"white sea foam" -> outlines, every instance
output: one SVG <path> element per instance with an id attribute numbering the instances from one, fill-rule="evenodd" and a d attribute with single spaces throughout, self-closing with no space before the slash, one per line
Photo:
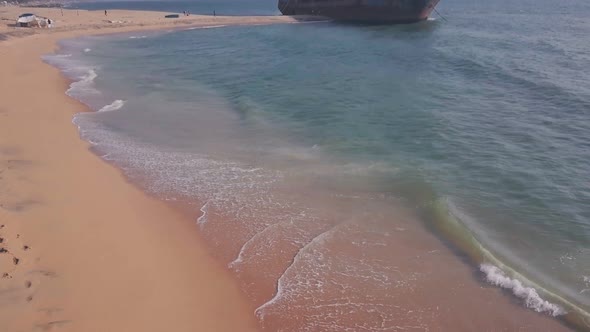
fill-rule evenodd
<path id="1" fill-rule="evenodd" d="M 207 214 L 209 201 L 207 201 L 200 209 L 201 213 L 202 212 L 201 216 L 197 219 L 197 224 L 202 227 L 203 224 L 207 222 Z"/>
<path id="2" fill-rule="evenodd" d="M 79 82 L 84 83 L 89 83 L 94 81 L 98 75 L 94 69 L 89 69 L 81 79 Z"/>
<path id="3" fill-rule="evenodd" d="M 95 70 L 91 68 L 86 71 L 79 79 L 79 80 L 75 82 L 70 85 L 70 89 L 68 89 L 68 95 L 89 94 L 96 94 L 101 93 L 93 87 L 94 81 L 98 76 Z"/>
<path id="4" fill-rule="evenodd" d="M 129 39 L 140 39 L 147 38 L 147 36 L 143 35 L 141 36 L 130 36 Z"/>
<path id="5" fill-rule="evenodd" d="M 237 257 L 231 262 L 228 264 L 228 268 L 232 269 L 236 269 L 240 263 L 241 264 L 244 260 L 244 256 L 245 252 L 251 244 L 255 242 L 258 239 L 264 236 L 269 230 L 278 226 L 280 226 L 280 223 L 274 223 L 263 229 L 262 231 L 258 232 L 253 236 L 246 242 L 241 247 Z"/>
<path id="6" fill-rule="evenodd" d="M 326 241 L 337 229 L 340 225 L 340 224 L 332 227 L 319 234 L 309 241 L 305 246 L 301 247 L 295 256 L 290 264 L 279 278 L 277 282 L 277 289 L 276 293 L 273 298 L 268 301 L 260 306 L 255 310 L 255 314 L 261 319 L 264 319 L 264 310 L 268 307 L 272 305 L 280 299 L 285 291 L 284 287 L 285 279 L 288 275 L 291 269 L 293 269 L 298 263 L 307 250 L 310 250 L 315 245 L 320 245 Z"/>
<path id="7" fill-rule="evenodd" d="M 270 243 L 271 239 L 275 237 L 275 232 L 280 233 L 280 229 L 286 230 L 290 234 L 291 240 L 295 243 L 299 243 L 303 246 L 305 235 L 300 234 L 309 231 L 314 231 L 309 227 L 297 227 L 302 231 L 299 232 L 289 229 L 295 225 L 301 225 L 306 220 L 314 220 L 313 217 L 308 216 L 305 211 L 301 211 L 298 215 L 293 215 L 285 220 L 273 222 L 272 221 L 265 227 L 261 230 L 257 232 L 247 241 L 243 244 L 236 258 L 228 264 L 229 269 L 239 270 L 239 266 L 245 261 L 244 257 L 248 251 L 254 250 L 259 244 L 263 242 L 267 244 Z"/>
<path id="8" fill-rule="evenodd" d="M 219 28 L 228 26 L 226 25 L 213 25 L 212 26 L 208 26 L 194 27 L 186 29 L 188 30 L 194 30 L 202 29 L 206 29 Z"/>
<path id="9" fill-rule="evenodd" d="M 105 112 L 114 111 L 120 109 L 124 106 L 125 102 L 126 101 L 120 100 L 115 100 L 115 101 L 108 105 L 106 105 L 99 110 L 99 112 Z"/>
<path id="10" fill-rule="evenodd" d="M 90 52 L 92 50 L 89 48 L 85 48 L 84 51 L 86 53 Z"/>
<path id="11" fill-rule="evenodd" d="M 586 287 L 579 291 L 579 294 L 584 294 L 582 293 L 590 292 L 590 288 L 587 287 L 590 287 L 590 277 L 586 276 L 582 276 L 583 281 Z"/>
<path id="12" fill-rule="evenodd" d="M 490 264 L 481 264 L 480 269 L 486 276 L 488 282 L 496 286 L 511 290 L 513 294 L 522 299 L 527 307 L 541 313 L 546 313 L 552 316 L 557 316 L 566 314 L 565 310 L 559 306 L 542 299 L 534 288 L 524 286 L 521 281 L 509 277 L 499 268 Z"/>

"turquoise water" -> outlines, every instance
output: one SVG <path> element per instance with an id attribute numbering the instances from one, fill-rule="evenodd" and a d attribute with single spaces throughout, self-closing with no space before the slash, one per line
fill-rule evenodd
<path id="1" fill-rule="evenodd" d="M 81 115 L 74 119 L 85 136 L 106 159 L 119 163 L 130 174 L 150 178 L 149 189 L 172 198 L 197 196 L 199 200 L 222 206 L 253 206 L 240 212 L 254 219 L 273 218 L 280 204 L 273 201 L 267 215 L 257 216 L 255 203 L 231 196 L 228 192 L 269 198 L 268 189 L 282 181 L 306 182 L 332 191 L 401 198 L 405 205 L 426 215 L 439 204 L 497 259 L 541 289 L 557 294 L 586 311 L 590 309 L 590 90 L 590 42 L 590 5 L 583 1 L 552 2 L 495 0 L 484 3 L 448 0 L 438 7 L 448 21 L 437 19 L 408 26 L 352 26 L 333 23 L 229 27 L 82 39 L 63 42 L 63 55 L 49 60 L 82 82 L 68 92 L 101 112 Z M 127 8 L 166 10 L 171 5 L 139 3 Z M 499 283 L 492 270 L 481 268 L 490 281 L 514 290 L 513 284 Z M 252 225 L 250 237 L 269 227 L 261 221 Z M 274 12 L 274 3 L 256 8 L 256 15 Z M 556 310 L 533 305 L 533 309 L 558 314 Z M 243 13 L 239 1 L 234 10 Z M 285 204 L 287 211 L 295 205 Z"/>

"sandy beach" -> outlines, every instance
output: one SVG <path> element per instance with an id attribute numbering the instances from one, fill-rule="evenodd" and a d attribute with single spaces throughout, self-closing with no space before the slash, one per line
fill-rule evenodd
<path id="1" fill-rule="evenodd" d="M 256 308 L 276 291 L 274 281 L 267 290 L 266 299 L 249 300 L 240 284 L 221 262 L 211 257 L 210 250 L 194 219 L 167 203 L 151 197 L 126 180 L 121 171 L 91 152 L 88 143 L 80 139 L 78 130 L 72 122 L 73 114 L 89 111 L 84 105 L 64 94 L 69 84 L 59 70 L 43 62 L 42 56 L 56 51 L 59 40 L 86 35 L 128 32 L 138 30 L 176 29 L 198 26 L 296 23 L 299 19 L 282 16 L 241 17 L 183 16 L 177 19 L 164 19 L 167 13 L 111 10 L 106 17 L 102 11 L 64 10 L 57 9 L 0 7 L 0 239 L 0 331 L 258 331 L 262 329 L 255 315 Z M 440 257 L 431 255 L 418 268 L 411 262 L 399 265 L 402 270 L 418 269 L 446 271 L 440 279 L 432 279 L 418 295 L 403 296 L 387 299 L 404 310 L 412 306 L 427 308 L 421 303 L 454 303 L 473 318 L 468 322 L 456 323 L 455 318 L 464 313 L 443 307 L 415 330 L 431 327 L 435 330 L 465 330 L 509 330 L 517 326 L 526 331 L 564 331 L 569 329 L 557 320 L 524 308 L 508 294 L 492 287 L 484 287 L 473 277 L 471 268 L 450 255 Z M 414 251 L 451 253 L 447 248 L 434 241 L 421 243 L 408 236 L 406 242 L 393 243 L 402 262 L 408 248 L 419 247 Z M 19 13 L 32 12 L 55 21 L 52 29 L 12 27 Z M 294 327 L 302 315 L 311 315 L 315 309 L 310 304 L 293 311 L 290 322 Z M 268 330 L 289 329 L 289 321 L 271 317 Z M 456 298 L 449 300 L 449 291 L 438 284 L 455 280 L 462 287 L 451 292 Z M 256 280 L 246 280 L 240 283 L 256 285 Z"/>
<path id="2" fill-rule="evenodd" d="M 57 40 L 85 34 L 113 33 L 141 29 L 161 29 L 226 22 L 245 24 L 293 21 L 285 17 L 251 18 L 212 18 L 192 16 L 170 21 L 163 18 L 164 13 L 148 12 L 109 11 L 108 22 L 102 12 L 72 11 L 53 9 L 2 7 L 0 11 L 0 73 L 0 208 L 0 331 L 7 331 L 253 331 L 257 329 L 253 311 L 225 270 L 210 258 L 200 243 L 194 221 L 184 217 L 163 203 L 150 198 L 127 182 L 119 171 L 90 152 L 88 144 L 80 139 L 77 129 L 71 122 L 74 113 L 86 111 L 85 107 L 63 94 L 69 84 L 56 69 L 42 62 L 41 56 L 55 50 Z M 53 29 L 16 28 L 12 26 L 18 13 L 31 12 L 54 19 Z"/>

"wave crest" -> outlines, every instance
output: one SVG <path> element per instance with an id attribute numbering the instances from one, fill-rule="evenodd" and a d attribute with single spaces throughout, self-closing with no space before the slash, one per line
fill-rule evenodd
<path id="1" fill-rule="evenodd" d="M 502 270 L 495 266 L 490 264 L 481 264 L 480 269 L 486 276 L 486 280 L 493 285 L 503 288 L 511 290 L 514 295 L 524 300 L 526 306 L 540 313 L 546 313 L 554 317 L 568 313 L 562 308 L 562 307 L 542 299 L 534 288 L 524 286 L 521 281 L 508 277 Z"/>
<path id="2" fill-rule="evenodd" d="M 110 104 L 103 107 L 99 110 L 99 112 L 103 112 L 114 111 L 119 109 L 123 107 L 125 103 L 125 101 L 121 100 L 116 100 Z"/>

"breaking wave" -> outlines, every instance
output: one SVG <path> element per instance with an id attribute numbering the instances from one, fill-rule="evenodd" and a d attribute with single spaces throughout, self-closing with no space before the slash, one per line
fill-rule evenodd
<path id="1" fill-rule="evenodd" d="M 124 100 L 115 100 L 115 101 L 101 108 L 98 112 L 106 112 L 118 110 L 122 108 L 124 106 L 125 102 Z"/>
<path id="2" fill-rule="evenodd" d="M 478 264 L 481 272 L 485 274 L 486 281 L 495 286 L 509 290 L 517 297 L 523 300 L 526 307 L 537 312 L 547 314 L 554 317 L 561 316 L 566 321 L 574 326 L 586 329 L 590 326 L 590 314 L 578 305 L 520 273 L 497 257 L 487 248 L 481 242 L 465 223 L 469 217 L 462 211 L 448 198 L 435 199 L 436 203 L 425 208 L 426 218 L 434 223 L 434 228 L 442 235 L 451 240 L 454 246 L 469 257 L 474 263 Z M 550 300 L 544 300 L 541 296 Z"/>
<path id="3" fill-rule="evenodd" d="M 81 95 L 94 94 L 99 94 L 100 92 L 94 88 L 94 81 L 98 76 L 94 69 L 88 69 L 86 73 L 77 81 L 72 83 L 69 88 L 67 92 L 68 96 L 76 97 Z"/>
<path id="4" fill-rule="evenodd" d="M 486 276 L 486 280 L 491 284 L 506 289 L 511 290 L 514 295 L 523 300 L 526 307 L 540 313 L 546 313 L 554 317 L 568 313 L 560 306 L 547 301 L 541 298 L 536 289 L 524 286 L 521 281 L 508 277 L 502 270 L 495 266 L 490 264 L 481 264 L 480 269 Z"/>

